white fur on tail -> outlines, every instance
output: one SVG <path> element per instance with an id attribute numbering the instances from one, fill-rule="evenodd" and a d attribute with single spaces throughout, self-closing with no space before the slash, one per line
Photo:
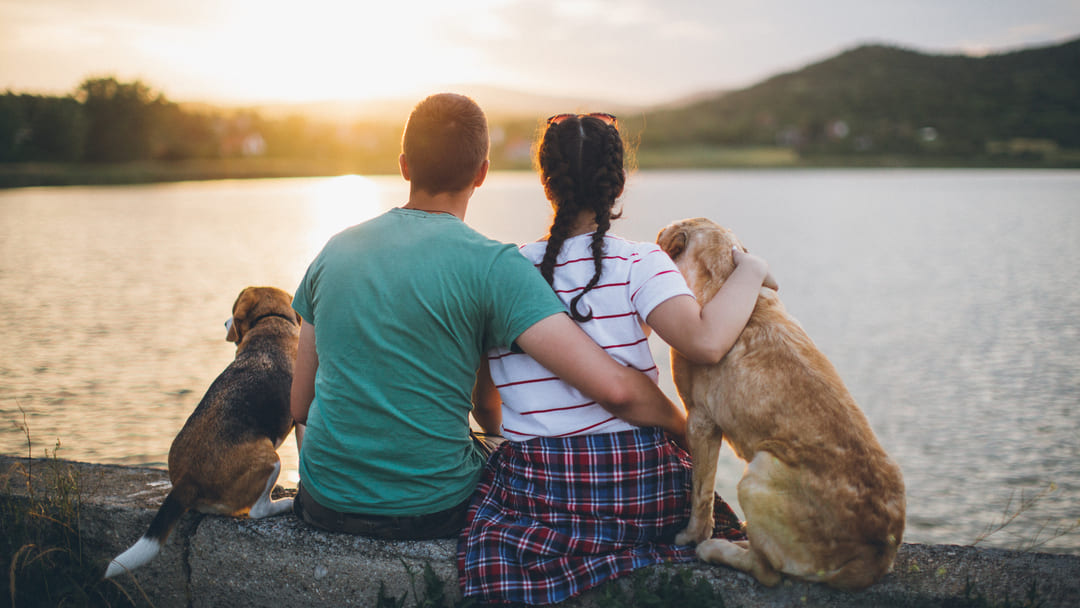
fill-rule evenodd
<path id="1" fill-rule="evenodd" d="M 160 541 L 143 536 L 134 545 L 112 560 L 105 574 L 105 578 L 109 578 L 128 570 L 138 567 L 148 562 L 159 553 L 162 545 Z"/>

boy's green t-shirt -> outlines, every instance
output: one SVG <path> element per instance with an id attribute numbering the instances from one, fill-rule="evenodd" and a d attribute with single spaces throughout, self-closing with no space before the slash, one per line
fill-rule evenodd
<path id="1" fill-rule="evenodd" d="M 448 509 L 468 498 L 475 486 L 484 460 L 470 439 L 468 417 L 475 374 L 485 352 L 495 346 L 509 346 L 527 327 L 566 308 L 518 248 L 485 238 L 453 216 L 398 208 L 335 235 L 310 265 L 294 297 L 293 308 L 315 328 L 318 367 L 299 467 L 302 484 L 320 504 L 338 511 L 376 515 L 420 515 Z"/>

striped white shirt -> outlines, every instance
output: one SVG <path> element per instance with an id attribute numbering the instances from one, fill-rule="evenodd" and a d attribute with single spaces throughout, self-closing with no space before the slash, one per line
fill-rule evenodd
<path id="1" fill-rule="evenodd" d="M 671 259 L 656 244 L 630 241 L 608 234 L 605 238 L 603 272 L 597 285 L 578 302 L 578 311 L 583 314 L 593 313 L 593 320 L 580 324 L 582 329 L 610 355 L 621 363 L 643 372 L 656 382 L 659 374 L 649 348 L 644 320 L 657 305 L 675 296 L 692 293 Z M 492 377 L 502 399 L 503 434 L 508 440 L 522 441 L 538 436 L 556 437 L 632 430 L 634 426 L 617 418 L 557 377 L 526 354 L 496 348 L 488 354 Z M 567 238 L 557 259 L 553 287 L 568 309 L 572 299 L 583 290 L 593 276 L 594 266 L 590 247 L 592 234 Z M 521 252 L 538 267 L 543 257 L 547 242 L 535 242 L 521 247 Z"/>

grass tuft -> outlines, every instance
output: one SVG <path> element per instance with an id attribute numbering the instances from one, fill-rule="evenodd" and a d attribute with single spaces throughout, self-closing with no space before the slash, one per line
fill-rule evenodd
<path id="1" fill-rule="evenodd" d="M 82 498 L 78 473 L 73 467 L 57 457 L 61 446 L 59 439 L 52 451 L 45 450 L 44 460 L 35 462 L 25 413 L 20 406 L 22 424 L 16 423 L 27 439 L 26 462 L 0 473 L 0 560 L 2 603 L 14 608 L 47 606 L 94 607 L 133 606 L 137 601 L 114 581 L 102 581 L 99 565 L 84 554 L 81 524 Z M 13 488 L 24 485 L 26 496 L 18 496 Z"/>
<path id="2" fill-rule="evenodd" d="M 988 525 L 972 542 L 972 546 L 976 546 L 991 536 L 1005 529 L 1023 514 L 1031 510 L 1041 501 L 1058 489 L 1057 483 L 1051 482 L 1045 488 L 1032 495 L 1028 495 L 1021 491 L 1019 501 L 1015 500 L 1015 493 L 1010 496 L 999 517 Z M 1014 548 L 1016 550 L 1030 552 L 1042 547 L 1052 540 L 1080 531 L 1080 520 L 1050 529 L 1051 522 L 1049 520 L 1041 523 L 1033 535 L 1026 536 L 1019 541 Z"/>

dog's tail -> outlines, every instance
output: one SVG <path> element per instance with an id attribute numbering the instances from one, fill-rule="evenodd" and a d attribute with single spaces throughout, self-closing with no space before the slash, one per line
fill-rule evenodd
<path id="1" fill-rule="evenodd" d="M 174 487 L 172 491 L 167 495 L 145 534 L 132 546 L 112 560 L 107 569 L 104 578 L 110 578 L 125 571 L 129 571 L 148 562 L 158 554 L 176 524 L 187 510 L 188 501 L 181 499 L 182 490 L 178 487 Z"/>

